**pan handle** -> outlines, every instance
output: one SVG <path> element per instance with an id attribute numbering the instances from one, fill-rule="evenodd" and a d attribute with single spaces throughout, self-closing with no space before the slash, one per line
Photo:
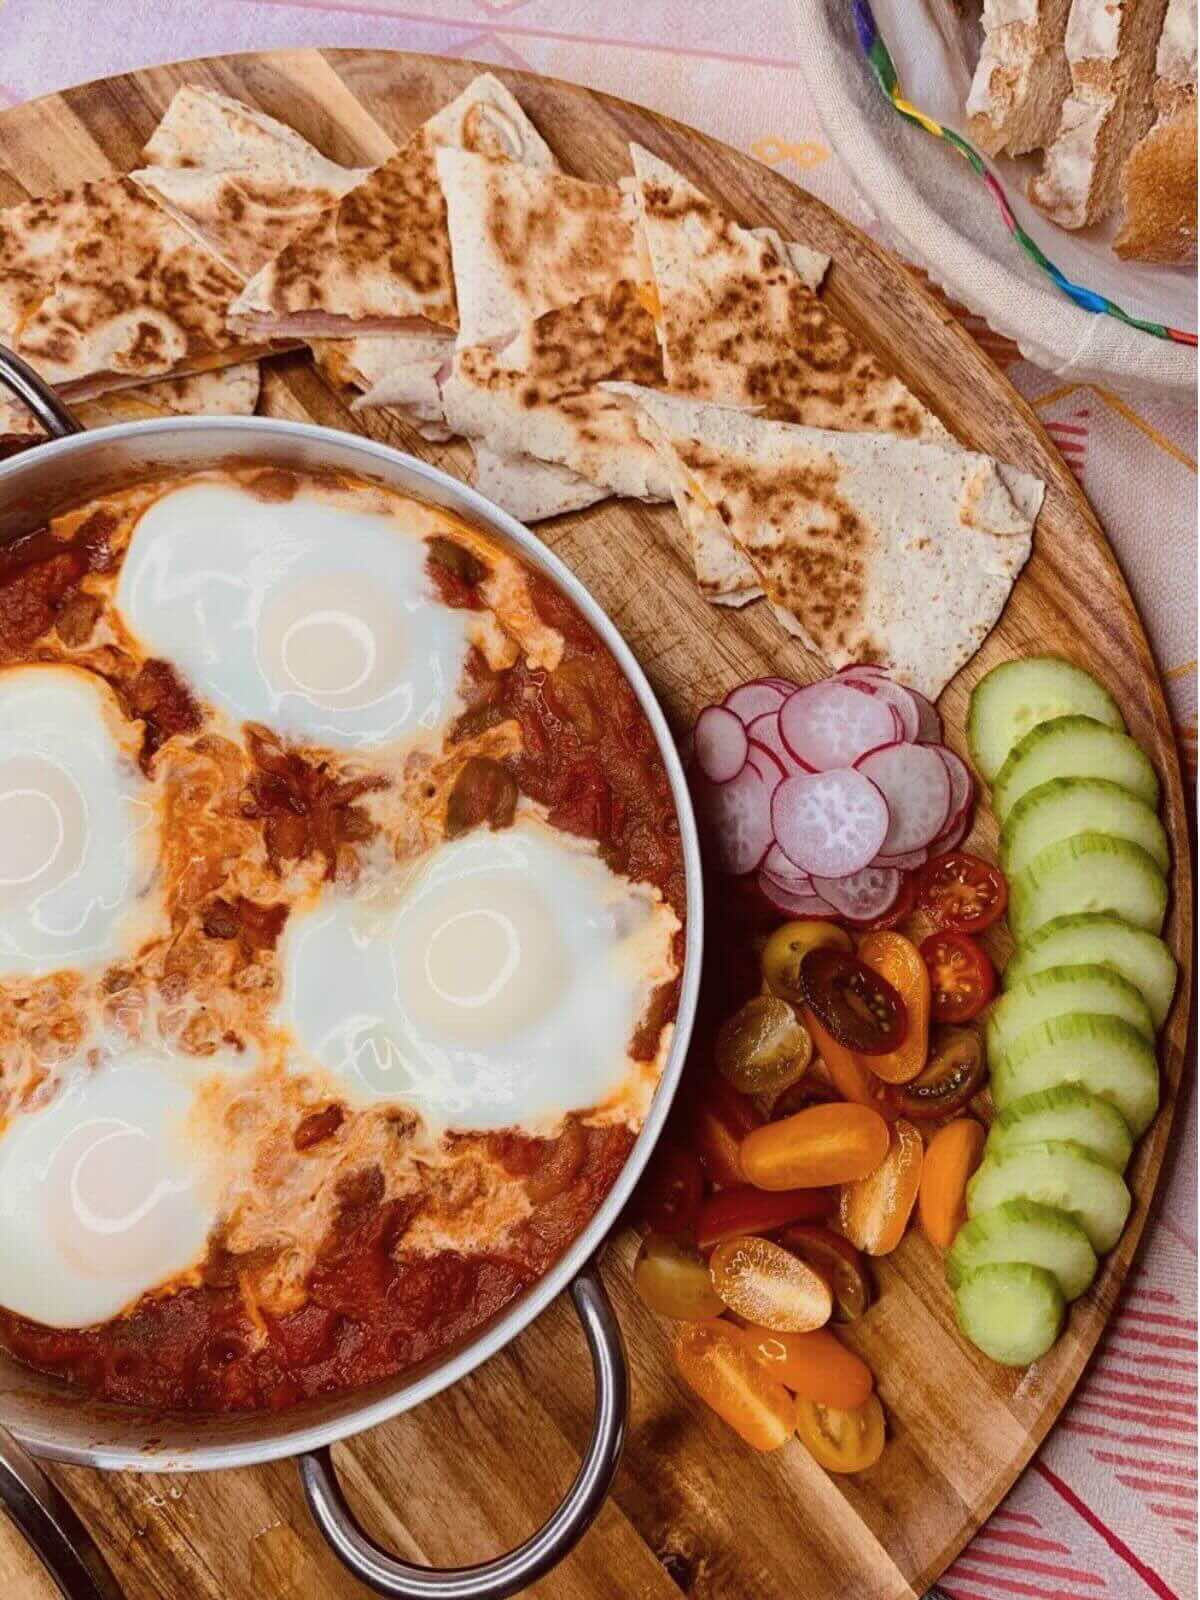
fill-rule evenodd
<path id="1" fill-rule="evenodd" d="M 84 431 L 82 425 L 53 389 L 23 360 L 0 343 L 0 382 L 14 393 L 27 407 L 52 440 Z"/>
<path id="2" fill-rule="evenodd" d="M 526 1589 L 558 1564 L 583 1536 L 604 1503 L 623 1449 L 629 1401 L 628 1369 L 619 1326 L 593 1260 L 575 1277 L 570 1290 L 589 1348 L 597 1392 L 591 1440 L 577 1476 L 558 1508 L 538 1532 L 507 1554 L 472 1567 L 433 1570 L 409 1564 L 382 1550 L 363 1532 L 344 1498 L 327 1448 L 299 1457 L 299 1468 L 310 1511 L 332 1549 L 356 1577 L 379 1594 L 398 1600 L 503 1600 Z"/>
<path id="3" fill-rule="evenodd" d="M 69 1503 L 34 1460 L 4 1428 L 0 1428 L 0 1506 L 9 1516 L 37 1554 L 66 1600 L 122 1600 L 122 1592 L 98 1547 Z"/>

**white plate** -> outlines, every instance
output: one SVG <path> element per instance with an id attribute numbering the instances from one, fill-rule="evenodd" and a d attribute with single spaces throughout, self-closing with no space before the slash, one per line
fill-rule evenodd
<path id="1" fill-rule="evenodd" d="M 1017 343 L 1025 356 L 1055 374 L 1119 385 L 1122 389 L 1195 402 L 1197 350 L 1130 328 L 1111 316 L 1090 314 L 1074 304 L 1032 263 L 1005 226 L 985 185 L 950 146 L 899 117 L 883 94 L 858 44 L 850 0 L 792 0 L 807 83 L 831 146 L 899 253 L 927 271 L 949 294 Z M 1131 314 L 1190 330 L 1196 327 L 1196 270 L 1125 264 L 1113 255 L 1100 228 L 1076 236 L 1049 223 L 1024 197 L 1024 183 L 1038 158 L 997 162 L 997 171 L 1020 222 L 1068 277 L 1114 300 Z M 903 86 L 917 105 L 952 126 L 965 126 L 966 54 L 943 38 L 922 0 L 876 0 L 873 9 Z"/>

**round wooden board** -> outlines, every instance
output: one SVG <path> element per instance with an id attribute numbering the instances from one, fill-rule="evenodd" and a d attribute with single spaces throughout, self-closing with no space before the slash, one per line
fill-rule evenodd
<path id="1" fill-rule="evenodd" d="M 671 1369 L 666 1332 L 631 1294 L 628 1269 L 636 1240 L 628 1230 L 611 1244 L 606 1274 L 633 1359 L 633 1412 L 626 1458 L 612 1498 L 582 1548 L 537 1591 L 549 1600 L 751 1597 L 762 1600 L 897 1600 L 924 1592 L 1008 1490 L 1062 1409 L 1102 1332 L 1136 1248 L 1165 1156 L 1185 1053 L 1190 980 L 1191 886 L 1183 796 L 1169 719 L 1148 643 L 1109 547 L 1080 490 L 1029 406 L 907 269 L 819 202 L 744 156 L 649 111 L 553 80 L 501 71 L 569 171 L 610 182 L 629 170 L 626 142 L 634 137 L 689 175 L 744 224 L 767 224 L 834 257 L 824 298 L 968 444 L 1040 475 L 1048 485 L 1034 550 L 1000 625 L 942 699 L 949 741 L 959 747 L 970 686 L 1000 659 L 1056 650 L 1089 667 L 1114 688 L 1132 731 L 1162 774 L 1175 863 L 1169 935 L 1185 973 L 1162 1044 L 1164 1106 L 1133 1162 L 1134 1213 L 1122 1240 L 1049 1357 L 1026 1373 L 997 1368 L 958 1336 L 938 1257 L 915 1230 L 880 1270 L 881 1300 L 852 1336 L 873 1367 L 890 1421 L 889 1445 L 874 1471 L 841 1481 L 824 1475 L 798 1445 L 759 1458 L 689 1398 Z M 421 1409 L 337 1452 L 347 1489 L 371 1530 L 405 1555 L 442 1565 L 478 1560 L 527 1535 L 565 1488 L 590 1427 L 591 1378 L 570 1309 L 560 1302 L 486 1367 Z M 0 115 L 0 205 L 130 169 L 178 85 L 189 81 L 214 86 L 289 123 L 332 158 L 354 166 L 378 160 L 475 75 L 471 63 L 383 52 L 326 50 L 244 55 L 161 67 L 72 89 Z M 275 1600 L 362 1595 L 311 1530 L 293 1469 L 287 1464 L 185 1479 L 56 1470 L 55 1475 L 101 1538 L 131 1600 Z M 634 648 L 673 721 L 682 727 L 701 704 L 755 673 L 819 676 L 820 666 L 785 637 L 763 605 L 732 613 L 700 600 L 671 509 L 612 502 L 542 526 L 541 535 L 584 579 Z M 463 445 L 429 446 L 387 412 L 355 417 L 301 355 L 265 367 L 263 409 L 378 437 L 462 474 L 468 458 Z M 11 1530 L 0 1524 L 0 1580 L 30 1600 L 53 1592 Z M 975 838 L 988 851 L 996 841 L 991 815 L 981 806 Z"/>

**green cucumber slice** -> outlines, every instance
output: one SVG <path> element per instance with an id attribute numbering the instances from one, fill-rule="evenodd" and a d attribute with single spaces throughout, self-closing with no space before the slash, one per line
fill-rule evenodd
<path id="1" fill-rule="evenodd" d="M 988 1050 L 990 1059 L 1002 1055 L 1014 1039 L 1034 1025 L 1058 1016 L 1075 1013 L 1118 1016 L 1138 1029 L 1153 1044 L 1155 1033 L 1150 1011 L 1139 990 L 1112 968 L 1097 965 L 1049 967 L 1011 985 L 990 1010 L 987 1027 Z"/>
<path id="2" fill-rule="evenodd" d="M 1124 1118 L 1112 1103 L 1090 1093 L 1078 1084 L 1067 1083 L 1026 1095 L 1006 1106 L 992 1124 L 987 1143 L 988 1151 L 1001 1154 L 1022 1146 L 1053 1140 L 1068 1140 L 1087 1148 L 1115 1171 L 1123 1173 L 1132 1152 L 1133 1141 Z"/>
<path id="3" fill-rule="evenodd" d="M 1046 847 L 1010 884 L 1009 923 L 1016 943 L 1023 944 L 1040 928 L 1056 917 L 1093 912 L 1107 912 L 1157 935 L 1162 930 L 1168 895 L 1166 880 L 1152 857 L 1138 846 L 1126 840 L 1096 833 L 1082 833 Z"/>
<path id="4" fill-rule="evenodd" d="M 992 1263 L 1023 1262 L 1044 1268 L 1055 1275 L 1065 1299 L 1071 1301 L 1083 1294 L 1092 1283 L 1099 1260 L 1079 1222 L 1066 1213 L 1025 1199 L 1012 1199 L 971 1219 L 961 1228 L 946 1259 L 946 1278 L 954 1290 L 969 1271 Z"/>
<path id="5" fill-rule="evenodd" d="M 1081 778 L 1054 778 L 1025 794 L 1011 810 L 1001 832 L 999 847 L 1000 863 L 1010 879 L 1020 873 L 1048 846 L 1078 834 L 1095 833 L 1125 839 L 1147 851 L 1164 874 L 1170 867 L 1170 854 L 1165 827 L 1151 808 L 1120 785 L 1103 779 Z"/>
<path id="6" fill-rule="evenodd" d="M 1060 1334 L 1065 1314 L 1065 1301 L 1055 1275 L 1041 1267 L 1023 1263 L 1001 1263 L 982 1266 L 965 1275 L 955 1296 L 956 1313 L 962 1333 L 992 1360 L 1007 1366 L 1024 1366 L 1040 1358 L 1051 1348 Z"/>
<path id="7" fill-rule="evenodd" d="M 973 690 L 968 711 L 967 739 L 974 764 L 990 784 L 996 777 L 1011 751 L 1034 727 L 1053 719 L 1081 713 L 1122 732 L 1126 724 L 1110 693 L 1081 668 L 1058 657 L 1034 657 L 1000 664 L 986 675 Z"/>
<path id="8" fill-rule="evenodd" d="M 1092 1094 L 1114 1104 L 1137 1140 L 1158 1111 L 1159 1075 L 1154 1049 L 1137 1029 L 1117 1017 L 1076 1014 L 1055 1018 L 1037 1025 L 1018 1037 L 1001 1057 L 991 1061 L 991 1088 L 994 1104 L 1002 1111 L 1027 1094 L 1075 1082 Z"/>
<path id="9" fill-rule="evenodd" d="M 988 1155 L 967 1186 L 967 1211 L 971 1218 L 1014 1199 L 1024 1199 L 1065 1212 L 1078 1221 L 1098 1255 L 1112 1249 L 1120 1237 L 1130 1210 L 1131 1196 L 1121 1176 L 1083 1147 L 1068 1141 L 1047 1141 L 1003 1153 Z"/>
<path id="10" fill-rule="evenodd" d="M 1170 950 L 1159 937 L 1107 913 L 1085 913 L 1056 917 L 1039 928 L 1017 950 L 1003 973 L 1003 987 L 1008 991 L 1040 971 L 1063 965 L 1100 964 L 1114 969 L 1139 989 L 1148 1005 L 1155 1028 L 1161 1028 L 1169 1011 L 1177 979 L 1177 964 Z"/>
<path id="11" fill-rule="evenodd" d="M 1002 824 L 1018 800 L 1031 790 L 1057 777 L 1105 778 L 1129 790 L 1152 809 L 1158 810 L 1160 787 L 1154 767 L 1132 737 L 1089 716 L 1074 715 L 1043 722 L 1029 732 L 1009 754 L 992 787 L 992 808 Z"/>

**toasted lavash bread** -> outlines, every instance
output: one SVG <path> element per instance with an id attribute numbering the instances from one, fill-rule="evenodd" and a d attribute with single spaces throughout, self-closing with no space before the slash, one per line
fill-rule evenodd
<path id="1" fill-rule="evenodd" d="M 1064 103 L 1054 141 L 1046 148 L 1042 170 L 1028 184 L 1029 197 L 1058 224 L 1074 230 L 1106 218 L 1118 200 L 1121 170 L 1131 149 L 1148 129 L 1153 116 L 1152 90 L 1156 49 L 1166 8 L 1166 0 L 1072 0 L 1066 35 L 1066 50 L 1073 90 Z"/>
<path id="2" fill-rule="evenodd" d="M 51 290 L 61 264 L 69 258 L 76 241 L 87 231 L 96 216 L 106 214 L 119 179 L 86 183 L 49 197 L 30 200 L 0 211 L 0 342 L 14 345 L 21 326 Z"/>
<path id="3" fill-rule="evenodd" d="M 441 146 L 460 146 L 502 159 L 550 168 L 555 158 L 509 91 L 489 74 L 484 74 L 413 134 L 404 147 L 306 228 L 251 280 L 231 311 L 234 325 L 249 330 L 335 337 L 340 334 L 454 331 L 458 323 L 446 212 L 434 156 Z"/>
<path id="4" fill-rule="evenodd" d="M 173 416 L 246 416 L 255 413 L 260 390 L 260 370 L 257 361 L 115 391 L 78 405 L 74 412 L 85 428 L 96 428 L 115 423 Z M 0 400 L 0 443 L 6 444 L 42 438 L 42 431 L 28 410 L 17 400 Z"/>
<path id="5" fill-rule="evenodd" d="M 254 107 L 202 85 L 191 83 L 180 86 L 142 152 L 142 166 L 163 169 L 198 168 L 268 172 L 284 182 L 302 185 L 317 181 L 336 183 L 347 169 L 325 158 L 296 130 Z"/>
<path id="6" fill-rule="evenodd" d="M 530 523 L 589 506 L 606 497 L 607 491 L 588 482 L 568 469 L 524 455 L 501 455 L 481 443 L 474 446 L 475 466 L 475 488 L 520 521 Z"/>
<path id="7" fill-rule="evenodd" d="M 259 351 L 226 327 L 228 309 L 240 289 L 240 280 L 126 178 L 102 186 L 88 209 L 87 223 L 48 292 L 20 325 L 13 347 L 68 398 L 86 398 L 111 388 L 236 364 Z"/>
<path id="8" fill-rule="evenodd" d="M 1125 217 L 1113 248 L 1124 258 L 1169 263 L 1196 263 L 1197 254 L 1197 0 L 1169 0 L 1156 55 L 1156 80 L 1153 93 L 1157 121 L 1131 152 L 1122 170 L 1120 188 Z"/>
<path id="9" fill-rule="evenodd" d="M 437 167 L 446 203 L 458 298 L 460 346 L 507 343 L 528 323 L 546 312 L 612 287 L 620 278 L 637 279 L 639 261 L 634 200 L 615 186 L 592 183 L 552 170 L 490 159 L 472 151 L 444 148 L 437 152 Z"/>
<path id="10" fill-rule="evenodd" d="M 984 40 L 966 104 L 970 137 L 984 150 L 993 155 L 1005 152 L 1014 156 L 1042 148 L 1052 140 L 1071 81 L 1065 51 L 1065 34 L 1070 0 L 984 0 L 982 15 Z"/>
<path id="11" fill-rule="evenodd" d="M 752 564 L 771 602 L 789 614 L 805 643 L 835 668 L 864 660 L 878 663 L 899 680 L 935 698 L 991 631 L 1032 546 L 1032 519 L 1016 505 L 992 459 L 965 450 L 882 434 L 848 433 L 801 427 L 626 384 L 611 387 L 636 406 L 658 448 L 673 454 L 690 494 L 716 510 Z M 1041 484 L 1026 475 L 1025 494 L 1040 498 Z"/>

